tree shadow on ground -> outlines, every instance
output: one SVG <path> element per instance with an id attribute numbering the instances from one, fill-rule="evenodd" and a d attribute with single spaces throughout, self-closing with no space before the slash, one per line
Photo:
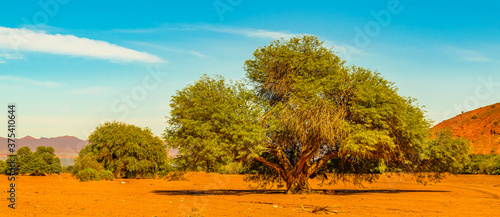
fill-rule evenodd
<path id="1" fill-rule="evenodd" d="M 451 191 L 435 190 L 408 190 L 388 189 L 375 189 L 367 190 L 341 189 L 338 189 L 334 190 L 323 190 L 323 193 L 329 194 L 344 195 L 365 194 L 382 193 L 380 194 L 395 193 L 444 193 L 449 192 Z"/>
<path id="2" fill-rule="evenodd" d="M 238 195 L 261 194 L 284 194 L 287 192 L 284 190 L 270 190 L 266 189 L 256 190 L 249 190 L 227 189 L 216 189 L 214 190 L 157 190 L 150 192 L 160 195 L 191 195 L 195 196 L 216 195 Z M 449 192 L 451 191 L 429 190 L 408 190 L 386 189 L 360 190 L 350 189 L 338 189 L 334 190 L 330 189 L 315 189 L 313 194 L 339 195 L 369 194 L 376 193 L 384 194 L 391 193 L 420 193 L 424 192 L 437 193 L 442 193 Z"/>

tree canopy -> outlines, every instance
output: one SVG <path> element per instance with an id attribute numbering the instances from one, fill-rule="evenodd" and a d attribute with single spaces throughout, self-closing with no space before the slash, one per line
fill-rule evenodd
<path id="1" fill-rule="evenodd" d="M 229 82 L 219 76 L 212 78 L 204 74 L 200 80 L 176 93 L 171 100 L 171 112 L 168 121 L 169 127 L 165 130 L 164 137 L 169 147 L 180 150 L 175 162 L 177 167 L 186 170 L 192 170 L 217 171 L 223 165 L 244 159 L 257 152 L 261 147 L 255 143 L 262 138 L 264 132 L 258 123 L 258 119 L 262 114 L 262 110 L 253 93 L 245 88 L 242 82 Z"/>
<path id="2" fill-rule="evenodd" d="M 61 173 L 61 164 L 60 159 L 56 157 L 54 148 L 52 147 L 39 146 L 34 153 L 31 151 L 30 147 L 25 146 L 18 149 L 15 157 L 8 157 L 11 158 L 16 158 L 16 171 L 20 174 L 25 174 L 40 175 L 57 173 Z"/>
<path id="3" fill-rule="evenodd" d="M 285 183 L 288 193 L 307 192 L 311 190 L 308 180 L 314 177 L 335 181 L 342 180 L 357 183 L 374 180 L 378 176 L 372 172 L 374 168 L 383 166 L 395 170 L 416 174 L 417 180 L 438 179 L 443 172 L 453 172 L 454 163 L 464 156 L 466 144 L 444 135 L 435 140 L 430 139 L 430 125 L 421 107 L 411 98 L 400 96 L 394 84 L 384 79 L 379 73 L 360 67 L 348 65 L 314 36 L 303 35 L 286 40 L 280 39 L 256 50 L 252 59 L 245 61 L 246 75 L 254 89 L 249 92 L 243 84 L 225 86 L 223 78 L 211 79 L 206 77 L 178 92 L 171 102 L 172 110 L 165 136 L 172 148 L 179 148 L 186 164 L 196 164 L 203 162 L 208 167 L 218 162 L 226 162 L 222 158 L 236 158 L 247 155 L 269 168 L 260 167 L 252 179 L 263 182 Z M 451 159 L 450 153 L 458 154 Z"/>
<path id="4" fill-rule="evenodd" d="M 79 153 L 78 163 L 75 163 L 74 171 L 85 168 L 89 168 L 99 170 L 101 165 L 104 169 L 112 172 L 116 178 L 126 177 L 131 178 L 139 177 L 142 178 L 154 177 L 164 170 L 168 167 L 168 160 L 167 151 L 163 141 L 152 133 L 150 129 L 146 128 L 143 129 L 139 127 L 119 122 L 106 122 L 105 124 L 99 125 L 89 137 L 89 145 Z M 99 163 L 95 165 L 95 160 Z"/>

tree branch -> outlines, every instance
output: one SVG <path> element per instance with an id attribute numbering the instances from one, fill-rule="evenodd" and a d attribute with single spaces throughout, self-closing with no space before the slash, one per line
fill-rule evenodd
<path id="1" fill-rule="evenodd" d="M 279 174 L 283 180 L 286 180 L 286 175 L 285 171 L 281 168 L 280 167 L 279 165 L 272 163 L 261 157 L 257 157 L 254 159 L 262 163 L 275 169 Z"/>
<path id="2" fill-rule="evenodd" d="M 319 160 L 313 163 L 313 165 L 309 168 L 308 172 L 308 176 L 309 175 L 313 174 L 316 170 L 320 168 L 325 164 L 331 159 L 337 156 L 337 152 L 336 151 L 332 151 L 330 152 L 324 156 Z"/>

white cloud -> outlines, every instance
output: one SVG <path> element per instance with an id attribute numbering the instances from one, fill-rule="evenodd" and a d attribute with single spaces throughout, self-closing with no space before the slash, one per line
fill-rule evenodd
<path id="1" fill-rule="evenodd" d="M 245 28 L 228 26 L 222 26 L 207 24 L 165 24 L 157 28 L 133 29 L 117 30 L 112 30 L 112 32 L 123 33 L 127 33 L 150 34 L 168 31 L 205 31 L 239 35 L 251 38 L 276 39 L 280 39 L 282 38 L 286 40 L 296 36 L 305 35 L 310 35 L 307 33 L 293 33 L 286 31 L 275 31 L 260 29 Z M 366 53 L 362 50 L 346 43 L 337 43 L 326 39 L 324 45 L 329 48 L 333 46 L 335 51 L 342 57 L 349 60 L 353 54 L 356 55 L 361 55 Z M 196 55 L 196 52 L 191 54 Z"/>
<path id="2" fill-rule="evenodd" d="M 234 34 L 241 35 L 248 37 L 259 38 L 277 39 L 281 38 L 288 39 L 298 35 L 300 34 L 295 34 L 284 32 L 275 31 L 271 31 L 260 29 L 237 28 L 233 27 L 220 27 L 208 25 L 207 25 L 202 28 L 209 31 Z"/>
<path id="3" fill-rule="evenodd" d="M 6 59 L 22 59 L 25 57 L 21 54 L 17 54 L 5 53 L 0 53 L 0 57 L 2 57 Z"/>
<path id="4" fill-rule="evenodd" d="M 36 32 L 28 29 L 21 29 L 0 27 L 0 48 L 3 48 L 20 51 L 27 51 L 66 55 L 88 57 L 114 61 L 137 62 L 156 63 L 165 62 L 160 58 L 151 54 L 130 49 L 116 45 L 103 41 L 94 40 L 86 38 L 81 38 L 71 35 L 50 34 L 40 31 Z"/>
<path id="5" fill-rule="evenodd" d="M 450 46 L 449 45 L 446 49 L 447 52 L 458 57 L 459 58 L 464 61 L 471 62 L 487 62 L 491 60 L 482 54 L 476 51 L 468 50 L 456 47 Z"/>
<path id="6" fill-rule="evenodd" d="M 72 93 L 80 94 L 85 95 L 95 95 L 112 94 L 117 92 L 114 89 L 106 87 L 91 87 L 89 88 L 81 89 L 72 91 Z"/>
<path id="7" fill-rule="evenodd" d="M 157 28 L 131 29 L 119 29 L 111 30 L 111 32 L 124 33 L 137 33 L 141 34 L 148 33 L 155 33 L 167 31 L 206 31 L 242 35 L 247 37 L 260 38 L 276 39 L 283 38 L 288 39 L 295 36 L 300 34 L 294 34 L 285 32 L 264 30 L 262 29 L 256 29 L 235 27 L 225 26 L 219 26 L 208 24 L 165 24 Z"/>
<path id="8" fill-rule="evenodd" d="M 31 85 L 49 87 L 57 87 L 63 85 L 61 84 L 56 82 L 44 81 L 39 81 L 26 78 L 22 77 L 10 76 L 0 76 L 0 81 L 4 81 L 13 82 Z"/>
<path id="9" fill-rule="evenodd" d="M 134 41 L 130 42 L 141 46 L 145 46 L 166 51 L 181 54 L 186 54 L 194 56 L 200 58 L 207 58 L 208 56 L 199 52 L 193 50 L 176 48 L 172 47 L 161 46 L 161 45 L 149 43 L 147 42 L 139 42 Z"/>
<path id="10" fill-rule="evenodd" d="M 6 61 L 1 61 L 0 59 L 0 64 L 6 63 Z"/>

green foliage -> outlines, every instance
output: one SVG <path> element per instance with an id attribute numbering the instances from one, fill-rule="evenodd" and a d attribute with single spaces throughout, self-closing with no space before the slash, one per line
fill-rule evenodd
<path id="1" fill-rule="evenodd" d="M 218 173 L 223 174 L 242 174 L 246 173 L 246 167 L 245 167 L 243 162 L 233 162 L 223 165 L 220 166 L 219 169 Z"/>
<path id="2" fill-rule="evenodd" d="M 97 161 L 97 156 L 92 150 L 91 146 L 87 145 L 85 148 L 80 151 L 78 156 L 75 160 L 74 166 L 70 166 L 66 169 L 74 175 L 74 176 L 82 181 L 98 181 L 102 179 L 109 180 L 113 180 L 114 176 L 112 172 L 108 170 L 105 170 L 103 164 Z"/>
<path id="3" fill-rule="evenodd" d="M 323 171 L 333 173 L 333 180 L 350 180 L 356 183 L 373 180 L 373 175 L 363 175 L 375 170 L 382 164 L 409 172 L 415 171 L 420 165 L 420 156 L 428 139 L 430 124 L 425 118 L 422 109 L 415 104 L 415 100 L 398 95 L 397 90 L 393 83 L 386 80 L 377 73 L 360 67 L 346 65 L 333 51 L 323 47 L 323 43 L 313 36 L 303 36 L 290 39 L 273 41 L 270 45 L 256 50 L 253 59 L 246 61 L 245 70 L 256 91 L 268 104 L 262 121 L 267 128 L 267 152 L 277 158 L 277 163 L 264 158 L 255 158 L 263 163 L 274 168 L 281 179 L 285 180 L 289 192 L 296 193 L 310 188 L 306 180 L 311 177 L 327 177 Z"/>
<path id="4" fill-rule="evenodd" d="M 6 174 L 7 172 L 7 163 L 1 160 L 0 161 L 0 174 Z"/>
<path id="5" fill-rule="evenodd" d="M 259 151 L 262 147 L 257 143 L 263 136 L 263 129 L 259 126 L 257 121 L 262 112 L 253 93 L 246 89 L 242 82 L 229 82 L 218 76 L 211 78 L 205 75 L 201 79 L 179 91 L 172 98 L 170 106 L 172 110 L 168 119 L 169 127 L 165 130 L 164 137 L 169 147 L 179 150 L 179 154 L 175 160 L 175 165 L 178 169 L 191 171 L 202 170 L 212 172 L 220 171 L 235 172 L 233 162 L 245 160 L 249 156 Z M 227 168 L 228 163 L 232 165 Z"/>
<path id="6" fill-rule="evenodd" d="M 470 118 L 475 119 L 479 118 L 478 117 L 477 115 L 474 115 Z"/>
<path id="7" fill-rule="evenodd" d="M 101 170 L 100 172 L 99 170 L 99 175 L 101 179 L 109 180 L 113 180 L 114 178 L 114 176 L 112 172 L 108 170 Z"/>
<path id="8" fill-rule="evenodd" d="M 91 147 L 92 146 L 88 145 L 86 147 L 79 152 L 78 157 L 75 158 L 75 160 L 71 173 L 76 176 L 79 171 L 89 168 L 98 171 L 100 171 L 104 169 L 103 165 L 97 161 L 97 157 L 95 153 L 92 152 Z"/>
<path id="9" fill-rule="evenodd" d="M 18 149 L 16 158 L 17 164 L 17 170 L 19 174 L 43 175 L 47 174 L 60 173 L 61 171 L 61 163 L 59 158 L 57 158 L 52 147 L 38 146 L 33 154 L 29 147 L 25 146 Z"/>
<path id="10" fill-rule="evenodd" d="M 8 157 L 5 161 L 5 170 L 1 172 L 5 172 L 6 175 L 15 174 L 19 174 L 19 164 L 18 159 L 20 159 L 16 156 L 8 156 Z M 11 167 L 10 162 L 11 162 L 14 161 L 16 162 L 16 167 L 14 168 Z"/>
<path id="11" fill-rule="evenodd" d="M 451 130 L 448 129 L 437 133 L 436 138 L 430 141 L 423 151 L 421 158 L 421 164 L 418 169 L 422 172 L 434 172 L 441 173 L 448 172 L 456 174 L 460 171 L 461 164 L 462 164 L 468 159 L 466 159 L 470 152 L 470 147 L 467 141 L 459 137 L 453 137 Z"/>
<path id="12" fill-rule="evenodd" d="M 97 170 L 90 168 L 86 168 L 82 170 L 81 170 L 76 173 L 76 177 L 80 179 L 80 181 L 100 181 L 101 178 L 99 173 Z"/>
<path id="13" fill-rule="evenodd" d="M 95 131 L 89 136 L 90 146 L 82 153 L 81 165 L 76 165 L 74 170 L 78 171 L 82 168 L 92 168 L 97 171 L 101 170 L 101 164 L 104 169 L 111 171 L 116 178 L 124 177 L 131 178 L 154 178 L 163 170 L 168 169 L 168 158 L 165 146 L 160 138 L 154 135 L 149 128 L 142 129 L 136 126 L 118 122 L 108 122 L 97 127 Z"/>
<path id="14" fill-rule="evenodd" d="M 61 173 L 72 173 L 73 171 L 73 166 L 71 165 L 69 166 L 62 166 L 61 169 Z"/>
<path id="15" fill-rule="evenodd" d="M 500 175 L 500 155 L 496 154 L 482 155 L 484 154 L 470 154 L 462 164 L 459 173 L 466 174 L 483 174 L 496 175 Z"/>
<path id="16" fill-rule="evenodd" d="M 493 125 L 498 126 L 499 121 L 498 120 L 493 123 L 495 124 Z"/>
<path id="17" fill-rule="evenodd" d="M 175 166 L 192 170 L 236 172 L 234 161 L 247 161 L 242 168 L 253 175 L 246 178 L 265 184 L 286 185 L 288 193 L 299 193 L 311 190 L 307 179 L 317 177 L 324 180 L 331 178 L 330 183 L 341 180 L 358 183 L 375 180 L 380 172 L 395 171 L 414 173 L 419 181 L 426 179 L 440 179 L 443 172 L 456 172 L 458 163 L 468 150 L 465 141 L 451 138 L 448 134 L 439 135 L 435 140 L 430 140 L 430 124 L 421 108 L 414 99 L 400 96 L 394 83 L 386 80 L 376 72 L 356 66 L 348 66 L 331 50 L 324 47 L 317 37 L 304 35 L 286 40 L 277 40 L 255 51 L 252 59 L 245 61 L 246 76 L 254 88 L 253 92 L 246 90 L 242 83 L 227 84 L 222 77 L 211 78 L 204 76 L 193 85 L 189 85 L 173 97 L 170 106 L 172 110 L 164 136 L 169 146 L 181 150 Z"/>

